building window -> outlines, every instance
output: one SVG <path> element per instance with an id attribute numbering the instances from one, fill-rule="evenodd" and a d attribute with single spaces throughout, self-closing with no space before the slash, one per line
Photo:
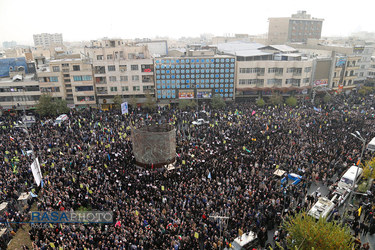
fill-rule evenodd
<path id="1" fill-rule="evenodd" d="M 116 80 L 116 76 L 109 76 L 109 81 L 111 82 L 115 82 Z"/>
<path id="2" fill-rule="evenodd" d="M 58 82 L 58 77 L 50 77 L 50 82 Z"/>
<path id="3" fill-rule="evenodd" d="M 42 92 L 60 92 L 60 88 L 58 87 L 41 87 L 40 90 Z"/>
<path id="4" fill-rule="evenodd" d="M 112 60 L 113 59 L 113 55 L 112 54 L 108 54 L 110 55 L 107 55 L 107 60 Z"/>
<path id="5" fill-rule="evenodd" d="M 69 67 L 69 64 L 62 64 L 62 67 Z"/>
<path id="6" fill-rule="evenodd" d="M 97 60 L 103 60 L 103 55 L 97 55 Z"/>
<path id="7" fill-rule="evenodd" d="M 76 92 L 85 91 L 93 91 L 93 86 L 76 86 L 75 89 Z"/>
<path id="8" fill-rule="evenodd" d="M 153 72 L 154 70 L 153 69 L 153 65 L 141 65 L 141 72 Z"/>
<path id="9" fill-rule="evenodd" d="M 113 92 L 117 92 L 117 87 L 110 87 L 110 91 Z"/>
<path id="10" fill-rule="evenodd" d="M 63 77 L 70 77 L 70 74 L 63 74 Z"/>
<path id="11" fill-rule="evenodd" d="M 138 82 L 139 80 L 139 76 L 137 75 L 133 75 L 132 78 L 133 83 L 134 82 Z"/>
<path id="12" fill-rule="evenodd" d="M 127 82 L 128 80 L 128 76 L 120 76 L 120 81 L 123 82 Z"/>
<path id="13" fill-rule="evenodd" d="M 69 79 L 64 79 L 64 83 L 71 82 L 71 80 Z"/>
<path id="14" fill-rule="evenodd" d="M 283 74 L 283 68 L 269 68 L 268 71 L 268 73 L 273 73 L 281 75 Z"/>
<path id="15" fill-rule="evenodd" d="M 60 67 L 58 66 L 53 66 L 53 72 L 60 72 Z"/>
<path id="16" fill-rule="evenodd" d="M 77 101 L 81 102 L 86 101 L 93 101 L 95 100 L 94 96 L 77 96 Z"/>
<path id="17" fill-rule="evenodd" d="M 143 91 L 153 90 L 153 86 L 143 86 Z"/>
<path id="18" fill-rule="evenodd" d="M 304 78 L 303 81 L 304 84 L 309 83 L 310 78 L 309 80 L 309 78 Z"/>
<path id="19" fill-rule="evenodd" d="M 82 76 L 73 76 L 74 81 L 90 81 L 92 80 L 92 76 L 88 75 L 84 75 Z"/>
<path id="20" fill-rule="evenodd" d="M 306 67 L 304 70 L 304 72 L 308 73 L 309 71 L 310 73 L 312 68 L 311 67 Z"/>
<path id="21" fill-rule="evenodd" d="M 92 76 L 90 75 L 83 75 L 82 78 L 83 81 L 91 81 L 92 80 Z"/>
<path id="22" fill-rule="evenodd" d="M 106 73 L 105 68 L 105 66 L 95 66 L 95 73 L 98 74 L 105 74 Z"/>
<path id="23" fill-rule="evenodd" d="M 282 79 L 268 79 L 267 82 L 268 86 L 269 85 L 281 86 L 282 84 Z"/>
<path id="24" fill-rule="evenodd" d="M 296 79 L 290 78 L 292 79 L 286 79 L 286 84 L 291 84 L 293 86 L 299 87 L 300 85 L 300 79 Z"/>
<path id="25" fill-rule="evenodd" d="M 108 71 L 115 71 L 116 70 L 115 65 L 109 65 L 108 67 Z"/>
<path id="26" fill-rule="evenodd" d="M 133 86 L 133 91 L 140 91 L 140 86 Z"/>
<path id="27" fill-rule="evenodd" d="M 133 71 L 137 71 L 138 69 L 138 65 L 131 65 L 131 70 Z"/>
<path id="28" fill-rule="evenodd" d="M 73 65 L 73 71 L 80 71 L 80 65 Z"/>
<path id="29" fill-rule="evenodd" d="M 127 71 L 127 65 L 119 65 L 119 68 L 120 72 L 124 72 Z"/>
<path id="30" fill-rule="evenodd" d="M 82 76 L 73 76 L 74 81 L 82 81 Z"/>
<path id="31" fill-rule="evenodd" d="M 301 75 L 302 69 L 303 68 L 288 68 L 287 71 L 287 73 L 293 73 L 293 75 Z"/>
<path id="32" fill-rule="evenodd" d="M 264 79 L 240 79 L 239 82 L 240 85 L 250 85 L 263 86 L 264 84 Z"/>
<path id="33" fill-rule="evenodd" d="M 129 90 L 128 86 L 123 86 L 122 89 L 122 91 L 129 91 Z"/>
<path id="34" fill-rule="evenodd" d="M 251 73 L 257 73 L 259 75 L 264 75 L 265 69 L 266 68 L 240 68 L 240 73 L 248 74 Z"/>

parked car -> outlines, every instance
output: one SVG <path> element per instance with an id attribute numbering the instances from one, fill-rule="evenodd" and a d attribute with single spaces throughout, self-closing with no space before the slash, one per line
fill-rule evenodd
<path id="1" fill-rule="evenodd" d="M 209 124 L 209 121 L 205 121 L 204 119 L 197 119 L 197 120 L 192 122 L 193 125 L 198 125 Z"/>

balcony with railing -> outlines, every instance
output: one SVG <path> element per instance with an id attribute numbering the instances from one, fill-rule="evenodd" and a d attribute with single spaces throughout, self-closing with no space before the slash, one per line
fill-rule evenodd
<path id="1" fill-rule="evenodd" d="M 95 66 L 94 72 L 96 73 L 94 74 L 105 74 L 106 73 L 105 66 Z"/>
<path id="2" fill-rule="evenodd" d="M 104 94 L 108 94 L 108 89 L 104 87 L 97 87 L 96 90 L 97 94 L 101 94 L 99 95 Z"/>
<path id="3" fill-rule="evenodd" d="M 154 81 L 154 79 L 152 75 L 142 75 L 142 83 L 153 83 Z"/>
<path id="4" fill-rule="evenodd" d="M 107 82 L 106 77 L 95 77 L 95 83 L 98 84 L 106 84 Z"/>

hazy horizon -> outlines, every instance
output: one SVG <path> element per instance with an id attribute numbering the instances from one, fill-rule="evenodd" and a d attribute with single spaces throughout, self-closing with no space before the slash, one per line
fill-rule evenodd
<path id="1" fill-rule="evenodd" d="M 44 0 L 26 1 L 0 0 L 0 44 L 5 41 L 15 41 L 21 45 L 33 45 L 33 34 L 46 33 L 62 33 L 65 42 L 75 42 L 95 40 L 103 37 L 127 39 L 165 37 L 176 39 L 183 37 L 198 37 L 202 34 L 207 33 L 217 36 L 222 36 L 226 34 L 246 34 L 253 35 L 266 34 L 268 30 L 268 17 L 288 17 L 300 10 L 304 10 L 313 17 L 324 19 L 322 33 L 322 37 L 346 37 L 355 32 L 363 31 L 368 32 L 375 32 L 371 19 L 371 8 L 362 8 L 366 6 L 371 6 L 371 2 L 367 0 L 363 1 L 361 5 L 343 5 L 341 1 L 300 1 L 294 0 L 278 1 L 272 0 L 260 2 L 255 4 L 249 1 L 243 0 L 229 2 L 221 0 L 215 1 L 210 0 L 202 1 L 195 0 L 187 1 L 162 0 L 158 1 L 145 0 L 141 2 L 121 1 L 109 0 L 104 2 L 100 1 L 78 1 L 68 0 L 62 5 L 55 5 L 50 1 Z M 335 11 L 338 7 L 340 11 Z"/>

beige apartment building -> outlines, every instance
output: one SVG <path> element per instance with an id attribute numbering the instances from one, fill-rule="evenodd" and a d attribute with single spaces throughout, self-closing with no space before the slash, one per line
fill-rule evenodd
<path id="1" fill-rule="evenodd" d="M 367 73 L 367 81 L 373 84 L 374 86 L 375 78 L 375 57 L 371 57 L 371 60 L 368 72 Z"/>
<path id="2" fill-rule="evenodd" d="M 2 78 L 0 80 L 0 106 L 2 110 L 16 109 L 20 110 L 25 109 L 34 109 L 38 101 L 40 96 L 39 83 L 34 74 L 25 74 L 24 71 L 18 71 L 16 72 L 10 72 L 10 77 Z"/>
<path id="3" fill-rule="evenodd" d="M 231 43 L 219 44 L 217 48 L 219 52 L 236 56 L 235 86 L 236 90 L 236 98 L 243 98 L 262 95 L 271 95 L 274 90 L 285 94 L 298 94 L 305 93 L 311 87 L 312 75 L 314 63 L 313 59 L 304 58 L 296 49 L 285 45 L 272 45 L 266 46 L 256 43 L 242 43 L 237 42 Z"/>
<path id="4" fill-rule="evenodd" d="M 92 46 L 85 48 L 85 54 L 91 59 L 93 67 L 94 79 L 98 101 L 99 105 L 104 109 L 109 109 L 113 103 L 113 98 L 117 95 L 121 96 L 123 100 L 129 102 L 133 98 L 139 103 L 144 102 L 146 93 L 154 96 L 154 68 L 153 61 L 146 46 L 137 46 L 123 42 L 120 40 L 107 40 L 105 41 L 92 41 Z"/>
<path id="5" fill-rule="evenodd" d="M 358 78 L 356 77 L 358 77 L 356 72 L 360 69 L 360 61 L 362 57 L 360 56 L 352 55 L 350 56 L 336 56 L 335 61 L 335 67 L 333 70 L 332 89 L 351 89 L 355 87 L 354 81 Z"/>
<path id="6" fill-rule="evenodd" d="M 306 11 L 299 11 L 290 17 L 269 18 L 268 43 L 271 44 L 284 44 L 287 42 L 307 42 L 308 39 L 321 39 L 322 26 L 324 19 L 312 18 L 311 15 L 307 14 Z"/>
<path id="7" fill-rule="evenodd" d="M 51 60 L 47 65 L 39 65 L 38 76 L 41 93 L 48 93 L 52 95 L 52 97 L 65 99 L 67 101 L 68 107 L 82 108 L 90 106 L 97 106 L 95 91 L 95 84 L 93 78 L 92 66 L 89 60 L 78 58 L 65 58 L 67 59 Z"/>
<path id="8" fill-rule="evenodd" d="M 313 60 L 302 60 L 299 58 L 292 58 L 292 60 L 283 61 L 275 60 L 263 60 L 262 58 L 259 60 L 251 60 L 249 56 L 248 60 L 242 60 L 237 55 L 236 74 L 236 97 L 242 97 L 254 95 L 258 95 L 261 93 L 264 95 L 269 95 L 273 91 L 287 92 L 292 91 L 302 91 L 311 87 L 311 79 L 313 63 Z"/>

